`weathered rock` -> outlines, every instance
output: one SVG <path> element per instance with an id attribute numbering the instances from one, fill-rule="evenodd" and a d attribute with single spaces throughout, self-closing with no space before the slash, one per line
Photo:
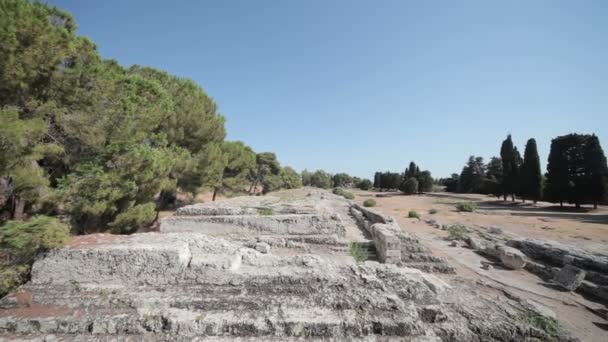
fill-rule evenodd
<path id="1" fill-rule="evenodd" d="M 48 253 L 34 264 L 31 281 L 0 301 L 0 340 L 71 341 L 297 341 L 409 341 L 413 342 L 450 340 L 481 341 L 569 340 L 566 335 L 546 336 L 521 322 L 520 315 L 530 309 L 520 302 L 506 297 L 487 297 L 464 283 L 451 284 L 419 269 L 450 267 L 427 250 L 413 235 L 403 232 L 392 219 L 368 226 L 388 252 L 398 250 L 401 254 L 398 264 L 384 264 L 371 261 L 356 264 L 352 257 L 342 254 L 348 245 L 333 229 L 349 217 L 322 211 L 323 205 L 312 205 L 315 212 L 291 215 L 329 217 L 327 221 L 307 231 L 316 233 L 307 234 L 278 225 L 269 220 L 271 228 L 247 224 L 234 224 L 227 232 L 215 231 L 219 236 L 191 232 L 134 234 L 130 236 L 96 235 L 77 237 L 70 246 Z M 191 219 L 222 217 L 222 222 L 237 222 L 244 216 L 285 216 L 286 208 L 303 208 L 303 203 L 283 203 L 274 198 L 265 203 L 264 196 L 254 199 L 240 199 L 250 205 L 270 206 L 277 215 L 243 214 L 239 211 L 226 211 L 230 202 L 184 215 Z M 338 198 L 319 190 L 310 190 L 309 202 L 322 203 Z"/>
<path id="2" fill-rule="evenodd" d="M 178 232 L 194 232 L 215 235 L 235 234 L 260 235 L 279 234 L 304 235 L 335 234 L 341 236 L 345 236 L 345 228 L 341 222 L 327 215 L 303 214 L 282 214 L 280 215 L 267 215 L 263 216 L 255 215 L 234 215 L 212 216 L 177 216 L 165 218 L 161 222 L 160 230 L 165 233 Z"/>
<path id="3" fill-rule="evenodd" d="M 509 240 L 506 245 L 519 249 L 529 257 L 555 266 L 562 266 L 569 264 L 584 270 L 589 270 L 608 274 L 608 256 L 602 255 L 595 255 L 576 248 L 570 245 L 564 245 L 553 241 L 530 239 L 518 239 L 514 240 Z"/>
<path id="4" fill-rule="evenodd" d="M 566 289 L 572 291 L 576 290 L 581 284 L 585 278 L 586 273 L 582 270 L 570 265 L 566 265 L 556 275 L 554 280 L 557 284 Z"/>
<path id="5" fill-rule="evenodd" d="M 504 246 L 497 246 L 496 249 L 498 257 L 503 265 L 510 269 L 517 270 L 522 269 L 526 264 L 526 255 L 517 249 L 512 247 Z"/>
<path id="6" fill-rule="evenodd" d="M 257 243 L 255 246 L 255 250 L 256 250 L 261 253 L 268 254 L 266 253 L 270 253 L 270 247 L 267 243 L 261 242 L 262 243 Z"/>

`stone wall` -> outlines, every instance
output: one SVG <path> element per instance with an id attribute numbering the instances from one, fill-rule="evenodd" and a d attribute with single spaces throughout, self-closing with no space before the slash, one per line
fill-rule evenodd
<path id="1" fill-rule="evenodd" d="M 376 249 L 379 261 L 385 263 L 397 263 L 401 261 L 401 246 L 399 238 L 397 234 L 400 230 L 398 225 L 395 223 L 393 218 L 368 208 L 356 204 L 351 205 L 351 213 L 356 218 L 359 223 L 371 236 Z"/>
<path id="2" fill-rule="evenodd" d="M 197 216 L 191 215 L 175 216 L 166 218 L 161 221 L 160 232 L 194 232 L 214 235 L 237 234 L 246 234 L 251 236 L 262 235 L 329 235 L 334 234 L 340 236 L 345 236 L 345 227 L 339 219 L 330 215 L 298 214 L 260 215 L 255 214 L 251 215 L 221 215 L 213 216 L 203 215 Z"/>

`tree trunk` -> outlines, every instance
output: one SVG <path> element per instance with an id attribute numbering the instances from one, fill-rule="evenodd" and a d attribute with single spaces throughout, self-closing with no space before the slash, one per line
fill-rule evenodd
<path id="1" fill-rule="evenodd" d="M 12 199 L 12 208 L 11 219 L 16 220 L 22 220 L 24 216 L 25 202 L 26 201 L 21 200 L 18 196 L 14 195 Z"/>
<path id="2" fill-rule="evenodd" d="M 575 205 L 576 208 L 579 209 L 581 208 L 581 204 L 578 202 L 576 202 Z"/>
<path id="3" fill-rule="evenodd" d="M 513 194 L 511 194 L 511 201 L 514 202 L 515 200 L 515 195 Z"/>
<path id="4" fill-rule="evenodd" d="M 503 201 L 507 201 L 507 194 L 503 194 Z"/>
<path id="5" fill-rule="evenodd" d="M 597 201 L 598 200 L 595 200 L 593 205 L 593 209 L 597 209 L 598 204 Z"/>
<path id="6" fill-rule="evenodd" d="M 536 198 L 533 200 L 534 204 L 537 204 L 537 199 Z"/>
<path id="7" fill-rule="evenodd" d="M 560 200 L 560 207 L 563 207 L 563 200 Z"/>
<path id="8" fill-rule="evenodd" d="M 218 188 L 216 187 L 214 187 L 213 198 L 212 196 L 212 201 L 215 201 L 216 199 L 217 191 L 218 193 Z"/>

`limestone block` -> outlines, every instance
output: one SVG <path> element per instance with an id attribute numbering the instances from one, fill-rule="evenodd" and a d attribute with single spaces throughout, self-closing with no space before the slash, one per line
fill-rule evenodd
<path id="1" fill-rule="evenodd" d="M 504 246 L 497 246 L 496 248 L 498 257 L 503 265 L 508 268 L 516 270 L 521 269 L 526 265 L 526 255 L 517 249 L 512 247 Z"/>

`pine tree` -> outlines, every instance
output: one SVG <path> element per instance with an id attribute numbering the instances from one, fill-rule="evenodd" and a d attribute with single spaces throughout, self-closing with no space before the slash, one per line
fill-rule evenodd
<path id="1" fill-rule="evenodd" d="M 520 179 L 521 189 L 521 194 L 524 202 L 526 198 L 532 199 L 536 203 L 541 196 L 542 186 L 542 179 L 540 166 L 540 162 L 535 139 L 531 138 L 527 142 L 525 149 L 523 163 L 521 169 Z"/>
<path id="2" fill-rule="evenodd" d="M 598 137 L 592 134 L 587 140 L 584 153 L 585 173 L 585 192 L 594 206 L 594 209 L 597 209 L 597 204 L 605 199 L 608 192 L 608 168 L 606 158 L 600 144 Z"/>

